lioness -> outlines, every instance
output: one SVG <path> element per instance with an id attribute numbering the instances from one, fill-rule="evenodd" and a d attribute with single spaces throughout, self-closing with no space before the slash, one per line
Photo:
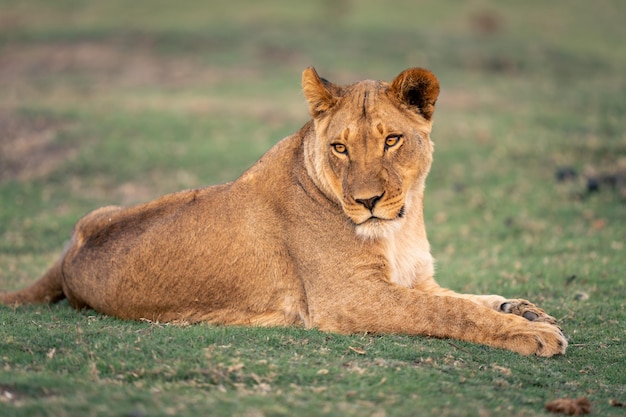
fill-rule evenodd
<path id="1" fill-rule="evenodd" d="M 24 290 L 0 295 L 1 304 L 55 302 L 66 297 L 74 308 L 88 308 L 124 319 L 146 319 L 163 322 L 180 321 L 260 326 L 301 326 L 342 333 L 397 333 L 459 339 L 528 354 L 547 356 L 565 353 L 567 342 L 553 318 L 524 299 L 508 300 L 500 296 L 460 294 L 440 287 L 433 278 L 434 270 L 423 218 L 424 185 L 432 160 L 433 146 L 430 136 L 434 106 L 439 93 L 439 82 L 431 72 L 418 68 L 405 70 L 391 82 L 365 81 L 342 87 L 320 78 L 312 67 L 303 72 L 302 85 L 312 118 L 300 131 L 280 141 L 235 182 L 172 194 L 132 208 L 103 207 L 80 219 L 62 256 L 40 280 Z"/>

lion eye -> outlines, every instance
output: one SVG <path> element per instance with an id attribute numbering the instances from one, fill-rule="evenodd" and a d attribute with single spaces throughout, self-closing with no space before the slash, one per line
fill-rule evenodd
<path id="1" fill-rule="evenodd" d="M 385 141 L 385 148 L 389 148 L 394 146 L 397 145 L 400 140 L 401 136 L 399 135 L 391 135 L 393 136 L 388 136 Z"/>
<path id="2" fill-rule="evenodd" d="M 347 153 L 347 149 L 345 145 L 338 143 L 336 143 L 331 145 L 335 152 L 339 153 L 340 154 L 345 154 Z"/>

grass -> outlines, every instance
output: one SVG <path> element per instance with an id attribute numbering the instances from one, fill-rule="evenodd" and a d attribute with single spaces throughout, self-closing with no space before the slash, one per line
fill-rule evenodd
<path id="1" fill-rule="evenodd" d="M 181 327 L 142 322 L 124 322 L 89 311 L 75 311 L 66 304 L 0 310 L 0 414 L 11 416 L 67 416 L 230 415 L 243 416 L 322 415 L 545 416 L 544 403 L 556 398 L 588 396 L 594 415 L 621 416 L 624 409 L 610 406 L 610 400 L 626 401 L 625 347 L 626 251 L 624 168 L 626 136 L 622 118 L 626 109 L 626 31 L 621 18 L 626 10 L 621 1 L 492 2 L 472 1 L 315 2 L 295 6 L 286 1 L 224 3 L 220 7 L 197 1 L 165 2 L 91 2 L 25 0 L 0 4 L 0 289 L 22 288 L 41 274 L 59 253 L 75 221 L 88 210 L 107 204 L 135 204 L 171 191 L 232 180 L 274 143 L 299 128 L 308 118 L 299 83 L 300 71 L 310 64 L 331 81 L 350 82 L 363 78 L 390 79 L 406 67 L 420 65 L 435 71 L 442 84 L 433 137 L 436 144 L 435 162 L 428 183 L 426 207 L 427 225 L 441 283 L 457 290 L 532 299 L 558 318 L 571 343 L 567 355 L 545 360 L 455 341 L 402 336 L 336 335 L 310 330 L 193 326 Z M 592 192 L 586 181 L 608 175 L 617 180 Z M 554 175 L 565 167 L 577 176 L 560 182 Z"/>

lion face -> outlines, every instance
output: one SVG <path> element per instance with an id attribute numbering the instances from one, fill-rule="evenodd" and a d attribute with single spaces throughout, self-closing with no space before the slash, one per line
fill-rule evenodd
<path id="1" fill-rule="evenodd" d="M 339 203 L 347 216 L 355 226 L 358 234 L 364 237 L 373 238 L 384 236 L 402 226 L 402 220 L 410 207 L 414 195 L 420 195 L 432 160 L 433 147 L 430 139 L 431 119 L 439 89 L 436 78 L 429 71 L 418 69 L 408 70 L 399 75 L 392 83 L 365 81 L 346 87 L 339 87 L 319 78 L 313 69 L 307 69 L 303 76 L 303 86 L 314 120 L 316 132 L 316 141 L 308 146 L 307 157 L 310 174 L 329 198 Z"/>

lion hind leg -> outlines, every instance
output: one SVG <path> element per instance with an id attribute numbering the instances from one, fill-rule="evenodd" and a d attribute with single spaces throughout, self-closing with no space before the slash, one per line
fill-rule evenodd
<path id="1" fill-rule="evenodd" d="M 74 228 L 74 233 L 72 239 L 72 245 L 79 248 L 83 243 L 85 239 L 101 231 L 105 228 L 110 225 L 114 218 L 117 219 L 116 215 L 123 211 L 123 208 L 118 206 L 105 206 L 94 210 L 82 217 L 77 223 Z"/>

